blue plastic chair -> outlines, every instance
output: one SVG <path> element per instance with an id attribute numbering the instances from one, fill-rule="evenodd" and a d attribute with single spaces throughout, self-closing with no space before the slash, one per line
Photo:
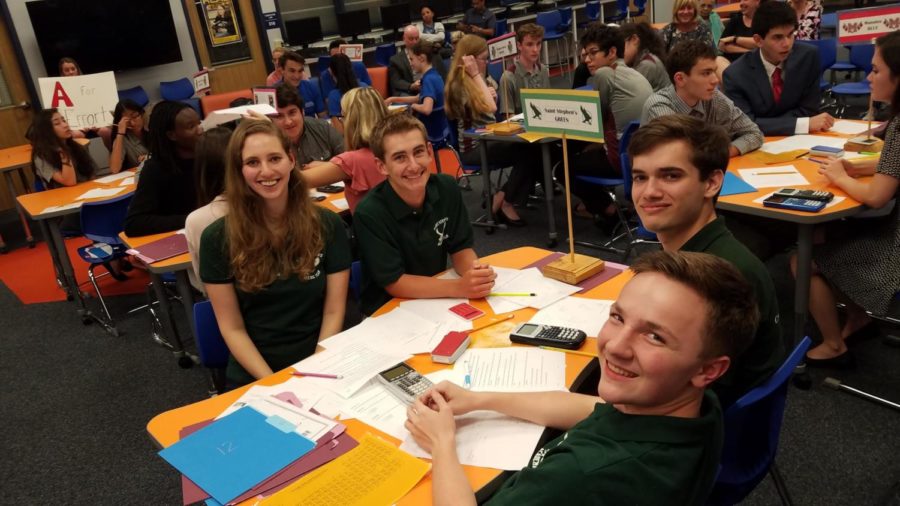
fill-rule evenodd
<path id="1" fill-rule="evenodd" d="M 230 353 L 221 333 L 210 301 L 206 300 L 195 303 L 193 307 L 193 316 L 198 349 L 201 365 L 208 369 L 213 387 L 218 394 L 226 391 L 225 371 Z"/>
<path id="2" fill-rule="evenodd" d="M 200 114 L 201 112 L 199 98 L 193 98 L 195 92 L 191 81 L 187 78 L 183 78 L 175 81 L 168 81 L 160 82 L 160 92 L 161 96 L 164 100 L 179 101 L 188 104 Z"/>
<path id="3" fill-rule="evenodd" d="M 836 63 L 836 48 L 832 39 L 820 39 L 818 40 L 798 40 L 797 43 L 810 45 L 816 47 L 819 53 L 820 63 L 820 70 L 822 74 L 820 80 L 820 89 L 823 91 L 831 90 L 832 84 L 829 80 L 825 79 L 825 73 Z"/>
<path id="4" fill-rule="evenodd" d="M 390 63 L 390 58 L 396 54 L 396 45 L 392 43 L 377 46 L 376 48 L 374 57 L 377 64 L 385 67 L 389 67 Z"/>
<path id="5" fill-rule="evenodd" d="M 566 37 L 566 33 L 557 31 L 562 23 L 562 18 L 558 10 L 542 12 L 537 13 L 536 23 L 545 29 L 544 40 L 545 43 L 543 47 L 545 62 L 549 67 L 549 53 L 547 47 L 548 42 L 555 42 L 557 46 L 557 53 L 559 56 L 559 42 L 564 41 L 566 45 L 565 62 L 568 63 L 569 54 L 568 49 L 568 40 Z"/>
<path id="6" fill-rule="evenodd" d="M 841 83 L 836 85 L 831 88 L 831 93 L 835 98 L 837 102 L 836 116 L 842 116 L 846 110 L 847 106 L 846 98 L 853 96 L 867 96 L 871 93 L 870 85 L 866 78 L 872 67 L 871 61 L 874 53 L 874 45 L 869 44 L 851 46 L 849 55 L 850 63 L 863 72 L 863 80 L 857 82 Z"/>
<path id="7" fill-rule="evenodd" d="M 580 29 L 586 26 L 591 23 L 598 21 L 600 18 L 600 1 L 589 1 L 585 3 L 584 11 L 584 15 L 587 19 L 587 22 L 579 23 L 578 27 Z"/>
<path id="8" fill-rule="evenodd" d="M 149 97 L 142 86 L 139 85 L 132 88 L 122 90 L 118 90 L 118 94 L 119 100 L 130 99 L 134 101 L 143 107 L 146 107 L 150 101 Z"/>
<path id="9" fill-rule="evenodd" d="M 100 322 L 112 335 L 117 336 L 118 332 L 115 327 L 101 291 L 96 280 L 111 274 L 105 273 L 95 277 L 94 270 L 97 266 L 104 266 L 111 272 L 110 262 L 125 257 L 127 247 L 118 237 L 124 228 L 124 222 L 133 193 L 128 194 L 103 201 L 83 203 L 80 212 L 82 234 L 93 242 L 77 250 L 79 257 L 88 264 L 88 278 L 96 293 L 106 319 Z"/>
<path id="10" fill-rule="evenodd" d="M 616 0 L 617 13 L 611 16 L 606 17 L 605 22 L 608 23 L 619 23 L 625 20 L 629 17 L 629 0 Z"/>
<path id="11" fill-rule="evenodd" d="M 724 442 L 719 473 L 707 504 L 714 505 L 731 505 L 741 502 L 760 483 L 767 473 L 771 474 L 783 504 L 792 504 L 789 495 L 775 462 L 785 406 L 788 384 L 796 366 L 801 362 L 811 342 L 810 337 L 804 337 L 777 371 L 764 383 L 752 389 L 734 403 L 724 414 Z"/>
<path id="12" fill-rule="evenodd" d="M 351 263 L 349 285 L 349 292 L 354 301 L 359 301 L 361 292 L 361 281 L 362 277 L 361 262 L 358 260 Z"/>
<path id="13" fill-rule="evenodd" d="M 496 21 L 494 37 L 499 37 L 508 33 L 508 19 L 500 19 Z"/>
<path id="14" fill-rule="evenodd" d="M 559 10 L 561 21 L 558 27 L 557 26 L 557 31 L 563 33 L 569 32 L 572 26 L 573 16 L 573 12 L 572 7 L 560 7 Z"/>
<path id="15" fill-rule="evenodd" d="M 451 146 L 452 138 L 450 125 L 443 106 L 438 108 L 433 108 L 431 114 L 427 116 L 417 115 L 426 128 L 427 140 L 431 143 L 435 153 L 435 162 L 438 173 L 442 173 L 440 150 Z"/>

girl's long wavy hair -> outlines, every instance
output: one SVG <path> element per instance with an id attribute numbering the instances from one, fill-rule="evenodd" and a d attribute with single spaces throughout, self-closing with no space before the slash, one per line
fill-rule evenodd
<path id="1" fill-rule="evenodd" d="M 341 98 L 341 107 L 344 117 L 345 150 L 352 151 L 369 146 L 372 133 L 380 121 L 389 113 L 379 93 L 370 87 L 361 87 L 352 89 Z"/>
<path id="2" fill-rule="evenodd" d="M 237 127 L 227 147 L 226 168 L 226 195 L 230 210 L 225 219 L 230 261 L 236 286 L 246 292 L 258 292 L 281 276 L 295 275 L 304 278 L 314 271 L 318 255 L 322 251 L 324 242 L 320 216 L 309 195 L 307 187 L 297 168 L 291 170 L 288 185 L 288 204 L 281 221 L 273 226 L 267 224 L 263 200 L 245 182 L 242 171 L 243 166 L 242 151 L 247 138 L 254 135 L 268 135 L 276 138 L 287 156 L 292 156 L 290 142 L 276 125 L 270 122 L 244 119 Z"/>
<path id="3" fill-rule="evenodd" d="M 637 34 L 639 41 L 639 47 L 638 56 L 645 51 L 654 55 L 664 62 L 666 57 L 665 46 L 662 38 L 656 30 L 646 22 L 638 23 L 626 23 L 621 28 L 621 32 L 623 37 L 626 41 Z"/>
<path id="4" fill-rule="evenodd" d="M 486 100 L 478 85 L 465 71 L 462 58 L 467 55 L 475 57 L 488 49 L 485 39 L 476 35 L 468 34 L 461 39 L 456 47 L 445 87 L 445 110 L 448 117 L 453 120 L 470 121 L 477 116 L 490 112 L 491 106 Z"/>
<path id="5" fill-rule="evenodd" d="M 42 110 L 35 114 L 26 136 L 32 145 L 32 163 L 37 157 L 50 164 L 58 170 L 62 170 L 62 153 L 66 153 L 73 164 L 76 172 L 89 179 L 93 176 L 95 165 L 86 148 L 77 143 L 73 138 L 61 139 L 56 135 L 53 125 L 53 116 L 59 112 L 56 108 Z"/>

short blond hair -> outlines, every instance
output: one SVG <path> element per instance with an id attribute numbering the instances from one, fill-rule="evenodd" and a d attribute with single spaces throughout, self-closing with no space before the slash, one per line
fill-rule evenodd
<path id="1" fill-rule="evenodd" d="M 695 22 L 700 18 L 700 12 L 699 5 L 697 0 L 675 0 L 673 4 L 672 13 L 672 22 L 674 23 L 676 19 L 676 15 L 677 11 L 686 6 L 689 6 L 693 8 L 695 13 Z"/>

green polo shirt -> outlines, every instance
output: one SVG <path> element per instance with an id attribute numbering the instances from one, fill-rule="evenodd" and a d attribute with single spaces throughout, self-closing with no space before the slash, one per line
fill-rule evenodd
<path id="1" fill-rule="evenodd" d="M 426 185 L 426 195 L 422 209 L 412 209 L 395 192 L 387 180 L 370 191 L 357 207 L 353 219 L 362 265 L 361 311 L 369 316 L 391 298 L 384 287 L 395 282 L 404 274 L 432 276 L 446 269 L 448 256 L 473 246 L 473 233 L 457 182 L 451 176 L 431 174 Z"/>
<path id="2" fill-rule="evenodd" d="M 708 224 L 683 245 L 680 250 L 712 254 L 730 262 L 741 272 L 754 289 L 760 313 L 760 322 L 751 345 L 741 356 L 734 360 L 726 373 L 710 386 L 716 392 L 724 409 L 726 409 L 750 389 L 762 383 L 770 377 L 785 359 L 785 353 L 780 324 L 779 310 L 773 281 L 767 269 L 760 260 L 732 235 L 726 226 L 724 218 L 720 216 Z"/>
<path id="3" fill-rule="evenodd" d="M 259 292 L 249 293 L 234 286 L 247 333 L 273 372 L 281 370 L 314 353 L 321 325 L 325 300 L 327 275 L 349 269 L 352 259 L 347 236 L 340 217 L 330 211 L 317 207 L 324 232 L 324 248 L 318 255 L 314 271 L 303 280 L 298 276 L 280 277 Z M 205 229 L 201 237 L 200 258 L 200 275 L 203 282 L 210 284 L 234 284 L 227 243 L 225 218 L 220 218 Z M 226 373 L 229 384 L 243 385 L 255 379 L 230 355 Z"/>
<path id="4" fill-rule="evenodd" d="M 718 471 L 723 435 L 722 412 L 715 396 L 706 391 L 698 418 L 623 414 L 611 405 L 598 403 L 592 414 L 561 436 L 550 442 L 535 454 L 530 465 L 512 476 L 488 503 L 493 506 L 530 504 L 607 505 L 704 505 Z"/>

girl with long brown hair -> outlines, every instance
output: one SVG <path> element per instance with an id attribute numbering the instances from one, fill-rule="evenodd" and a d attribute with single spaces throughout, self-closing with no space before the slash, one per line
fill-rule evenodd
<path id="1" fill-rule="evenodd" d="M 200 248 L 200 275 L 212 304 L 220 330 L 231 354 L 226 372 L 229 385 L 242 385 L 271 374 L 312 354 L 318 341 L 342 331 L 351 255 L 343 224 L 337 215 L 313 204 L 295 162 L 288 140 L 277 126 L 267 121 L 243 120 L 235 131 L 227 148 L 225 186 L 230 213 L 212 223 L 202 234 Z"/>

